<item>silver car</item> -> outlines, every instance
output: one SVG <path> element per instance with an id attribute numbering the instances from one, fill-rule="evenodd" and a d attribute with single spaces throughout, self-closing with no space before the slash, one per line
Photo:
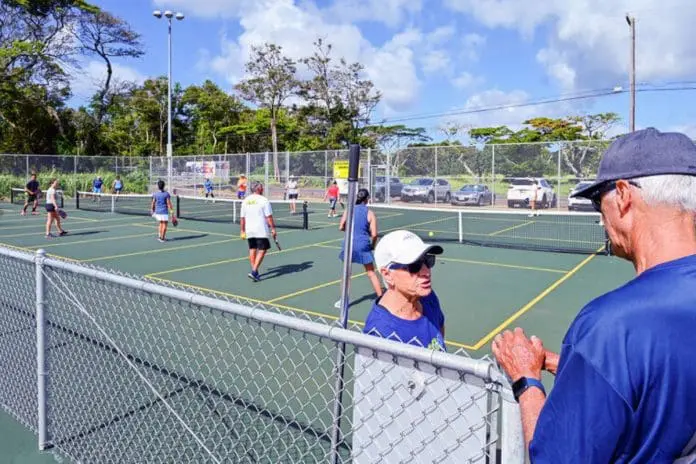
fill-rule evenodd
<path id="1" fill-rule="evenodd" d="M 568 210 L 573 211 L 595 211 L 591 201 L 585 198 L 573 198 L 572 195 L 578 191 L 594 183 L 594 180 L 586 180 L 578 183 L 569 194 L 568 203 Z"/>
<path id="2" fill-rule="evenodd" d="M 435 201 L 435 199 L 449 203 L 451 199 L 451 188 L 448 181 L 440 178 L 436 179 L 423 177 L 415 179 L 404 186 L 401 192 L 401 201 L 408 202 L 414 200 L 431 203 Z"/>
<path id="3" fill-rule="evenodd" d="M 481 184 L 467 184 L 463 186 L 452 195 L 452 205 L 475 205 L 480 206 L 493 204 L 493 195 L 487 185 Z"/>

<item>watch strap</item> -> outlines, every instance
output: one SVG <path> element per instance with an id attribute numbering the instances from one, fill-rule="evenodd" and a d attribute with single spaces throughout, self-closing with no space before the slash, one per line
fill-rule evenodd
<path id="1" fill-rule="evenodd" d="M 515 399 L 518 403 L 520 397 L 525 391 L 531 387 L 538 387 L 546 396 L 546 392 L 543 383 L 539 380 L 532 378 L 526 377 L 522 377 L 512 384 L 512 388 Z"/>

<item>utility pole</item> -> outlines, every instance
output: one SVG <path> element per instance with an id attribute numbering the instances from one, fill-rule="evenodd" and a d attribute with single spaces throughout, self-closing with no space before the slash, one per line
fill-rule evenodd
<path id="1" fill-rule="evenodd" d="M 636 39 L 635 26 L 636 22 L 635 18 L 626 13 L 626 20 L 630 28 L 631 32 L 630 70 L 630 132 L 635 131 L 636 100 L 635 98 L 636 92 L 636 71 L 635 64 L 636 52 L 635 43 Z"/>

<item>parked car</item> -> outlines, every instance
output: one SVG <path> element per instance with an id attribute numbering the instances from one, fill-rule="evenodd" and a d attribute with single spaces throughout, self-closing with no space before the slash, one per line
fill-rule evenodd
<path id="1" fill-rule="evenodd" d="M 375 176 L 375 191 L 373 195 L 377 201 L 385 201 L 386 197 L 385 196 L 386 191 L 385 184 L 386 180 L 386 176 Z M 403 185 L 399 178 L 390 176 L 389 189 L 389 193 L 391 198 L 400 197 L 403 189 Z"/>
<path id="2" fill-rule="evenodd" d="M 579 182 L 573 189 L 569 194 L 568 203 L 568 211 L 595 211 L 593 206 L 591 200 L 584 198 L 573 198 L 572 195 L 581 189 L 586 187 L 590 185 L 595 181 L 592 180 L 585 180 Z"/>
<path id="3" fill-rule="evenodd" d="M 475 205 L 479 206 L 486 205 L 493 205 L 493 195 L 487 185 L 481 184 L 467 184 L 463 186 L 452 195 L 452 205 Z"/>
<path id="4" fill-rule="evenodd" d="M 531 207 L 530 199 L 536 192 L 537 208 L 547 208 L 556 206 L 557 198 L 552 186 L 545 178 L 539 178 L 527 177 L 525 178 L 516 178 L 510 179 L 510 185 L 507 194 L 507 199 L 508 207 Z"/>
<path id="5" fill-rule="evenodd" d="M 451 187 L 448 181 L 440 178 L 436 179 L 423 177 L 415 179 L 404 186 L 401 192 L 401 201 L 408 202 L 414 200 L 431 203 L 437 200 L 443 200 L 448 203 L 451 201 Z"/>

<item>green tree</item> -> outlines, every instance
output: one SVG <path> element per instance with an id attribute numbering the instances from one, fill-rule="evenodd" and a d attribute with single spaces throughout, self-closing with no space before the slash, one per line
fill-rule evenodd
<path id="1" fill-rule="evenodd" d="M 296 77 L 296 65 L 295 61 L 283 55 L 282 46 L 266 43 L 262 46 L 252 46 L 250 59 L 245 66 L 247 78 L 238 83 L 235 87 L 244 99 L 270 111 L 270 124 L 273 154 L 273 164 L 275 173 L 279 173 L 278 156 L 278 148 L 277 125 L 278 114 L 287 99 L 296 93 L 299 83 Z"/>
<path id="2" fill-rule="evenodd" d="M 115 87 L 112 82 L 113 74 L 112 58 L 140 58 L 144 53 L 143 45 L 140 40 L 140 34 L 133 31 L 129 24 L 107 12 L 82 11 L 77 17 L 71 29 L 78 44 L 79 51 L 85 56 L 96 56 L 104 63 L 106 74 L 91 102 L 95 130 L 87 135 L 86 148 L 88 153 L 94 154 L 98 153 L 103 149 L 99 145 L 99 138 L 104 119 L 115 100 L 127 87 L 118 83 Z"/>
<path id="3" fill-rule="evenodd" d="M 222 151 L 227 154 L 229 147 L 230 132 L 221 132 L 221 129 L 237 124 L 241 122 L 241 114 L 244 109 L 243 105 L 233 96 L 226 93 L 219 87 L 208 79 L 200 86 L 191 86 L 184 91 L 182 102 L 185 108 L 185 112 L 189 117 L 189 123 L 195 136 L 196 153 L 209 153 L 213 154 L 220 153 L 220 142 L 222 137 Z"/>

